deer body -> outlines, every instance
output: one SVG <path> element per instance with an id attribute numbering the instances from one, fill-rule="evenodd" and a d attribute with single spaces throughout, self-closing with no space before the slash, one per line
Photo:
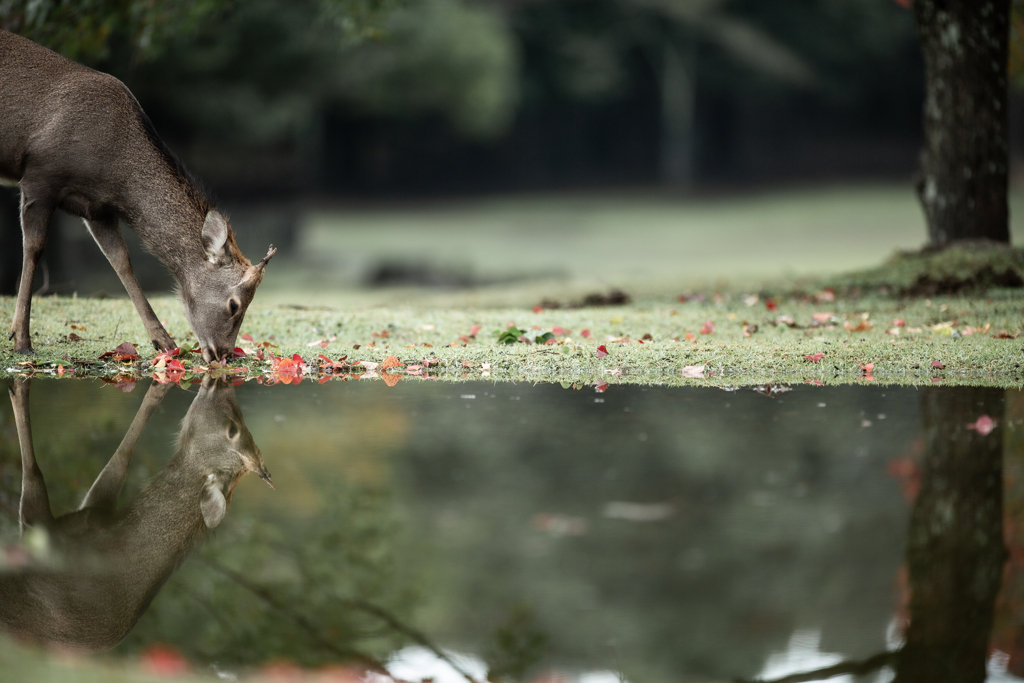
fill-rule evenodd
<path id="1" fill-rule="evenodd" d="M 57 562 L 0 573 L 0 625 L 23 638 L 90 651 L 108 650 L 122 640 L 145 611 L 156 594 L 191 549 L 221 522 L 240 477 L 251 470 L 271 483 L 261 455 L 243 421 L 231 386 L 207 381 L 187 413 L 179 439 L 179 449 L 165 469 L 128 505 L 117 511 L 116 504 L 136 442 L 167 388 L 153 384 L 120 447 L 90 489 L 80 510 L 55 518 L 51 514 L 42 475 L 35 463 L 28 417 L 28 383 L 20 382 L 12 392 L 23 462 L 23 489 L 20 513 L 23 529 L 41 524 L 47 531 Z"/>
<path id="2" fill-rule="evenodd" d="M 171 272 L 179 286 L 187 316 L 207 361 L 229 357 L 245 312 L 274 248 L 256 267 L 240 253 L 226 219 L 210 203 L 191 176 L 158 137 L 150 121 L 126 86 L 114 77 L 88 69 L 22 37 L 0 30 L 0 183 L 20 186 L 24 256 L 22 276 L 11 332 L 17 351 L 31 352 L 29 325 L 32 278 L 44 245 L 51 215 L 58 208 L 81 218 L 119 276 L 140 315 L 156 348 L 172 349 L 175 344 L 157 318 L 136 281 L 118 222 L 124 221 Z"/>

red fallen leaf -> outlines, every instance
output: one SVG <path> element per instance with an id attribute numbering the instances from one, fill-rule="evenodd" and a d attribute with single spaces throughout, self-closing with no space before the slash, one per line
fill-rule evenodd
<path id="1" fill-rule="evenodd" d="M 588 340 L 591 336 L 591 333 L 589 329 L 583 329 L 580 334 L 584 338 L 588 338 Z"/>
<path id="2" fill-rule="evenodd" d="M 567 336 L 572 333 L 564 328 L 556 326 L 552 328 L 552 333 L 558 336 Z"/>
<path id="3" fill-rule="evenodd" d="M 772 299 L 766 299 L 765 301 L 766 309 L 771 312 L 777 311 L 778 307 L 777 303 Z"/>
<path id="4" fill-rule="evenodd" d="M 299 365 L 304 367 L 306 365 L 305 364 L 302 358 L 299 354 L 295 353 L 292 358 L 293 362 Z"/>
<path id="5" fill-rule="evenodd" d="M 111 357 L 115 360 L 119 361 L 128 360 L 135 360 L 139 358 L 138 353 L 134 346 L 128 342 L 124 342 L 117 346 L 114 350 L 106 352 L 99 357 L 101 359 Z"/>
<path id="6" fill-rule="evenodd" d="M 941 362 L 936 360 L 931 362 L 931 366 L 938 369 L 944 369 L 946 366 Z"/>
<path id="7" fill-rule="evenodd" d="M 808 362 L 816 363 L 821 361 L 825 354 L 820 352 L 812 355 L 804 355 L 805 360 L 810 361 Z"/>
<path id="8" fill-rule="evenodd" d="M 265 356 L 263 349 L 258 349 L 256 354 L 256 358 L 259 360 L 264 360 Z"/>
<path id="9" fill-rule="evenodd" d="M 907 325 L 906 321 L 901 318 L 896 318 L 891 323 L 893 327 L 906 327 Z"/>
<path id="10" fill-rule="evenodd" d="M 707 320 L 704 324 L 700 330 L 700 334 L 706 335 L 714 333 L 715 329 L 715 326 L 712 320 Z"/>
<path id="11" fill-rule="evenodd" d="M 477 333 L 483 328 L 479 325 L 472 325 L 471 327 L 469 336 L 473 338 L 477 335 Z"/>
<path id="12" fill-rule="evenodd" d="M 333 375 L 324 375 L 318 380 L 318 384 L 323 384 L 329 381 L 333 378 Z"/>
<path id="13" fill-rule="evenodd" d="M 994 430 L 997 424 L 997 422 L 987 415 L 982 415 L 973 423 L 967 424 L 966 429 L 975 430 L 982 436 L 986 436 Z"/>
<path id="14" fill-rule="evenodd" d="M 608 352 L 604 344 L 597 347 L 597 357 L 602 358 L 608 355 Z"/>
<path id="15" fill-rule="evenodd" d="M 252 336 L 248 333 L 246 333 L 240 336 L 245 341 L 247 341 L 251 343 L 254 341 Z"/>
<path id="16" fill-rule="evenodd" d="M 166 368 L 166 372 L 179 372 L 183 373 L 185 370 L 185 368 L 181 361 L 177 359 L 172 359 L 167 363 Z"/>
<path id="17" fill-rule="evenodd" d="M 176 649 L 169 645 L 161 643 L 153 643 L 147 647 L 141 656 L 141 666 L 150 675 L 160 677 L 181 677 L 189 671 L 189 665 L 187 659 Z"/>
<path id="18" fill-rule="evenodd" d="M 470 336 L 464 335 L 459 336 L 459 341 L 461 341 L 465 343 L 469 343 L 471 340 Z"/>
<path id="19" fill-rule="evenodd" d="M 233 351 L 233 358 L 243 358 L 247 356 L 246 352 L 240 347 L 235 347 Z"/>
<path id="20" fill-rule="evenodd" d="M 544 307 L 537 305 L 539 306 L 534 306 L 532 310 L 534 314 L 535 313 L 540 313 L 544 311 Z"/>
<path id="21" fill-rule="evenodd" d="M 600 379 L 595 385 L 595 391 L 599 393 L 604 393 L 608 387 L 608 383 Z"/>
<path id="22" fill-rule="evenodd" d="M 1003 339 L 1016 339 L 1021 333 L 1009 333 L 1005 330 L 1003 330 L 995 337 Z"/>
<path id="23" fill-rule="evenodd" d="M 869 363 L 865 365 L 860 365 L 860 369 L 864 371 L 865 371 L 866 374 L 870 374 L 874 367 L 874 363 Z"/>

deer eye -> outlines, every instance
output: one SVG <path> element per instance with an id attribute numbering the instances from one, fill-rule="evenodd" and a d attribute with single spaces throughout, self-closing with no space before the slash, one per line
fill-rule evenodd
<path id="1" fill-rule="evenodd" d="M 229 307 L 230 315 L 233 316 L 238 312 L 239 308 L 239 303 L 233 298 L 229 300 Z"/>

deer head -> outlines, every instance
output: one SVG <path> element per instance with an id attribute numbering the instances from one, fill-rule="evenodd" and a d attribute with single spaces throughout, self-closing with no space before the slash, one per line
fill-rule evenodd
<path id="1" fill-rule="evenodd" d="M 180 278 L 181 293 L 186 315 L 206 361 L 223 361 L 232 357 L 238 333 L 246 311 L 263 277 L 266 265 L 277 250 L 271 246 L 266 255 L 256 266 L 242 255 L 235 242 L 233 234 L 227 220 L 219 211 L 212 209 L 207 214 L 202 229 L 203 263 L 188 263 L 185 269 L 185 277 Z"/>
<path id="2" fill-rule="evenodd" d="M 264 463 L 262 455 L 245 424 L 232 385 L 223 379 L 213 379 L 207 376 L 183 421 L 182 429 L 179 438 L 186 462 L 202 470 L 200 509 L 207 528 L 216 528 L 223 519 L 237 483 L 245 473 L 253 472 L 273 488 L 272 479 Z"/>

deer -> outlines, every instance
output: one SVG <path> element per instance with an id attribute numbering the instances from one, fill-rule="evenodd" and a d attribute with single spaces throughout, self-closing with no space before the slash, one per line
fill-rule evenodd
<path id="1" fill-rule="evenodd" d="M 241 477 L 251 471 L 274 488 L 260 452 L 245 424 L 231 383 L 206 377 L 181 424 L 176 452 L 164 469 L 130 502 L 118 510 L 118 499 L 139 437 L 171 385 L 153 382 L 120 445 L 92 484 L 78 510 L 56 517 L 51 512 L 45 481 L 35 459 L 29 413 L 29 378 L 18 378 L 10 391 L 21 452 L 23 472 L 19 514 L 22 533 L 42 529 L 53 558 L 0 572 L 0 626 L 20 638 L 88 653 L 111 649 L 125 637 L 184 558 L 212 530 L 220 526 Z"/>
<path id="2" fill-rule="evenodd" d="M 173 275 L 188 321 L 207 362 L 231 359 L 241 322 L 275 250 L 273 246 L 255 266 L 241 253 L 226 217 L 215 208 L 198 183 L 157 134 L 153 124 L 129 89 L 113 76 L 87 68 L 25 38 L 0 29 L 0 184 L 20 187 L 20 213 L 23 242 L 23 267 L 9 336 L 17 352 L 34 355 L 30 333 L 32 286 L 36 266 L 45 246 L 51 216 L 57 208 L 81 219 L 124 285 L 156 350 L 170 350 L 177 346 L 155 314 L 134 274 L 119 223 L 127 224 Z"/>

